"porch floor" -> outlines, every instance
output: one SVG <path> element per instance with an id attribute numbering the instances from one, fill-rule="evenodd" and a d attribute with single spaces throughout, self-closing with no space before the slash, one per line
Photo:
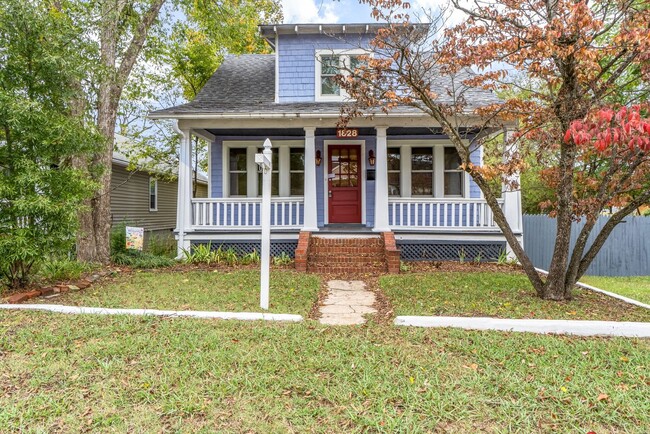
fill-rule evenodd
<path id="1" fill-rule="evenodd" d="M 366 226 L 362 224 L 329 224 L 319 228 L 319 232 L 314 235 L 331 233 L 334 234 L 373 234 L 372 228 Z"/>

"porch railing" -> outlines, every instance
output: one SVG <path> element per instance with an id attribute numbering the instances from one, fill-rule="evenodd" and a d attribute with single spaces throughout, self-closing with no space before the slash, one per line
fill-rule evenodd
<path id="1" fill-rule="evenodd" d="M 492 211 L 484 200 L 476 199 L 456 199 L 452 198 L 438 199 L 401 198 L 397 199 L 389 199 L 389 224 L 391 228 L 408 229 L 458 229 L 481 230 L 498 230 L 498 226 L 495 224 Z M 500 204 L 503 209 L 503 201 L 501 200 Z"/>
<path id="2" fill-rule="evenodd" d="M 199 228 L 225 229 L 229 230 L 246 229 L 256 229 L 261 227 L 261 198 L 216 198 L 212 199 L 202 198 L 192 199 L 192 226 Z M 302 227 L 304 220 L 304 203 L 303 198 L 272 198 L 271 205 L 271 224 L 273 228 L 280 228 L 293 229 Z"/>

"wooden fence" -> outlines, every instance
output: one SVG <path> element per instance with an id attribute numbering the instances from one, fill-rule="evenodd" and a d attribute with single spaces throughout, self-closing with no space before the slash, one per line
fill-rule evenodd
<path id="1" fill-rule="evenodd" d="M 586 275 L 613 276 L 627 276 L 650 275 L 650 217 L 628 217 L 615 228 L 587 271 Z M 543 215 L 525 215 L 523 219 L 524 227 L 524 247 L 535 266 L 547 270 L 550 264 L 554 247 L 556 228 L 556 220 Z M 596 224 L 588 243 L 588 247 L 597 234 L 607 221 L 609 217 L 601 217 Z M 571 241 L 572 248 L 584 222 L 573 223 Z"/>

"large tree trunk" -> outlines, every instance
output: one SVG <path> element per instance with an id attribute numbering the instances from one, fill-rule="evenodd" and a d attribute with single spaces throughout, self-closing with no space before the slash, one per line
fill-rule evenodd
<path id="1" fill-rule="evenodd" d="M 105 147 L 92 158 L 93 165 L 101 166 L 104 170 L 98 178 L 99 189 L 89 203 L 90 209 L 80 215 L 81 232 L 78 238 L 77 254 L 79 260 L 91 262 L 108 263 L 110 259 L 110 239 L 111 223 L 110 200 L 112 159 L 117 111 L 122 92 L 134 65 L 143 47 L 149 30 L 155 21 L 165 0 L 154 0 L 147 11 L 143 15 L 126 49 L 121 55 L 121 60 L 118 66 L 118 43 L 121 38 L 120 29 L 121 14 L 127 4 L 127 0 L 103 0 L 101 7 L 102 11 L 99 32 L 101 65 L 103 69 L 98 94 L 97 125 L 100 132 L 106 139 Z"/>

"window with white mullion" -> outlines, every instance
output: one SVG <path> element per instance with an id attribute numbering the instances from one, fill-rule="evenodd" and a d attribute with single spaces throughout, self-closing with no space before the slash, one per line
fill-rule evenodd
<path id="1" fill-rule="evenodd" d="M 399 197 L 402 195 L 401 186 L 401 151 L 400 147 L 387 147 L 388 187 L 388 195 L 394 197 Z"/>
<path id="2" fill-rule="evenodd" d="M 229 174 L 229 196 L 234 197 L 243 197 L 247 196 L 248 192 L 247 155 L 247 148 L 230 148 L 228 152 L 229 160 L 228 158 L 229 168 L 228 166 Z"/>
<path id="3" fill-rule="evenodd" d="M 339 85 L 336 80 L 336 76 L 341 73 L 342 61 L 341 56 L 335 55 L 321 55 L 320 58 L 321 73 L 320 88 L 320 96 L 341 96 L 341 90 Z"/>
<path id="4" fill-rule="evenodd" d="M 464 171 L 460 169 L 461 161 L 460 157 L 457 151 L 454 147 L 444 147 L 444 195 L 447 197 L 464 197 Z"/>
<path id="5" fill-rule="evenodd" d="M 291 147 L 289 157 L 290 189 L 290 196 L 304 196 L 304 183 L 305 153 L 304 148 L 295 148 Z"/>
<path id="6" fill-rule="evenodd" d="M 432 197 L 434 192 L 434 168 L 433 147 L 413 147 L 411 150 L 411 196 L 419 196 Z"/>

